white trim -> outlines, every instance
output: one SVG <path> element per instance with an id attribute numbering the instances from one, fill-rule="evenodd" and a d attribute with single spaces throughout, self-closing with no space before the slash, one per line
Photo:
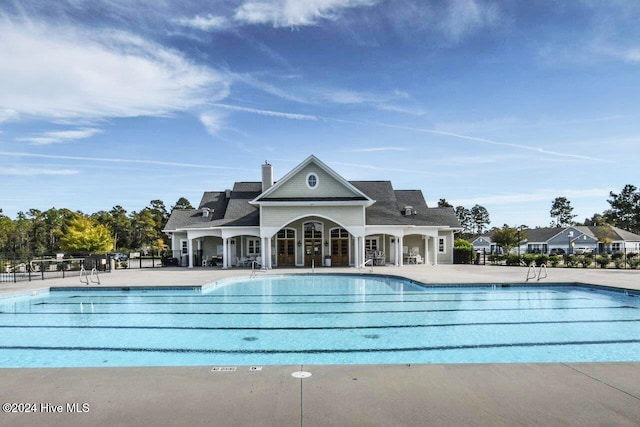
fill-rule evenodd
<path id="1" fill-rule="evenodd" d="M 305 183 L 308 189 L 312 190 L 316 190 L 318 187 L 320 183 L 319 177 L 318 177 L 317 173 L 313 172 L 311 172 L 307 174 L 305 181 Z M 313 186 L 309 185 L 309 180 L 311 176 L 315 177 L 315 185 Z"/>
<path id="2" fill-rule="evenodd" d="M 262 243 L 260 237 L 253 237 L 251 238 L 247 238 L 243 241 L 245 241 L 246 249 L 246 256 L 256 256 L 260 255 L 261 248 L 256 252 L 255 242 L 257 242 L 261 247 Z M 254 247 L 253 246 L 253 251 L 250 252 L 250 242 L 252 242 Z"/>
<path id="3" fill-rule="evenodd" d="M 337 201 L 321 200 L 315 200 L 311 201 L 260 201 L 259 204 L 261 206 L 293 206 L 297 207 L 302 206 L 360 206 L 367 207 L 372 205 L 376 201 L 354 200 Z"/>
<path id="4" fill-rule="evenodd" d="M 378 251 L 380 250 L 380 236 L 378 235 L 375 237 L 369 237 L 365 236 L 365 244 L 364 242 L 365 250 L 366 252 L 367 248 L 367 241 L 375 241 L 376 243 L 376 248 L 374 249 L 368 249 Z"/>
<path id="5" fill-rule="evenodd" d="M 445 236 L 438 236 L 437 239 L 437 254 L 446 254 L 447 252 L 447 237 Z M 440 249 L 440 242 L 441 238 L 443 242 L 442 247 L 442 252 Z"/>
<path id="6" fill-rule="evenodd" d="M 251 204 L 256 204 L 263 203 L 261 199 L 268 196 L 287 182 L 292 177 L 309 164 L 313 162 L 332 177 L 338 181 L 349 190 L 357 195 L 364 197 L 366 201 L 373 203 L 376 202 L 363 193 L 341 176 L 313 155 L 312 154 L 267 190 L 256 197 L 256 198 L 249 202 Z"/>

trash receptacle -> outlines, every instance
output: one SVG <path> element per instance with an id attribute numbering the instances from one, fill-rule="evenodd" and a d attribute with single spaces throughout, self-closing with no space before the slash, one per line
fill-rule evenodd
<path id="1" fill-rule="evenodd" d="M 331 267 L 331 257 L 329 256 L 325 256 L 324 261 L 324 266 L 327 267 Z"/>

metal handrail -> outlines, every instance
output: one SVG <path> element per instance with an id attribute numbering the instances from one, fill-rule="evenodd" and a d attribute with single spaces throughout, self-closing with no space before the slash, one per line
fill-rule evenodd
<path id="1" fill-rule="evenodd" d="M 537 280 L 540 281 L 540 280 L 548 277 L 547 268 L 546 269 L 546 264 L 542 263 L 539 267 Z M 542 273 L 544 269 L 544 276 L 542 276 Z"/>
<path id="2" fill-rule="evenodd" d="M 260 266 L 261 268 L 259 269 L 264 269 L 263 268 L 263 265 L 260 263 L 254 260 L 252 261 L 251 262 L 251 273 L 250 278 L 252 278 L 256 277 L 257 271 L 259 271 L 260 270 L 255 268 L 257 267 L 255 266 Z"/>
<path id="3" fill-rule="evenodd" d="M 361 265 L 357 266 L 358 270 L 364 269 L 367 264 L 370 263 L 370 271 L 372 274 L 373 270 L 373 259 L 370 258 L 370 259 L 364 261 Z"/>
<path id="4" fill-rule="evenodd" d="M 80 272 L 79 278 L 80 282 L 85 284 L 88 285 L 89 283 L 89 279 L 86 274 L 86 270 L 85 270 L 84 266 L 82 266 Z M 83 279 L 84 276 L 84 281 Z"/>
<path id="5" fill-rule="evenodd" d="M 529 266 L 527 272 L 526 280 L 527 282 L 532 279 L 535 279 L 536 277 L 536 273 L 535 269 L 536 267 L 535 262 L 532 262 Z M 532 272 L 533 274 L 531 275 L 530 273 Z"/>
<path id="6" fill-rule="evenodd" d="M 95 283 L 99 285 L 101 284 L 98 272 L 96 268 L 94 268 L 96 267 L 92 268 L 91 273 L 89 280 L 92 282 L 90 283 Z M 94 273 L 95 275 L 95 280 L 94 277 Z"/>

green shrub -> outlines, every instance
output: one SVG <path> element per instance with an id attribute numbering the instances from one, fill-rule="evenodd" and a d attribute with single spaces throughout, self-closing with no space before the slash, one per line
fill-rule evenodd
<path id="1" fill-rule="evenodd" d="M 496 265 L 501 264 L 506 258 L 506 256 L 505 255 L 495 254 L 490 254 L 492 255 L 488 255 L 488 261 L 494 265 Z"/>
<path id="2" fill-rule="evenodd" d="M 588 268 L 593 262 L 593 256 L 591 255 L 580 255 L 578 256 L 577 257 L 577 261 L 582 267 L 583 268 Z"/>
<path id="3" fill-rule="evenodd" d="M 519 255 L 515 254 L 508 254 L 506 258 L 506 265 L 509 266 L 516 266 L 520 265 L 520 262 L 521 258 Z"/>
<path id="4" fill-rule="evenodd" d="M 611 260 L 611 258 L 607 255 L 601 255 L 597 257 L 597 263 L 600 267 L 601 268 L 606 268 L 610 262 Z"/>
<path id="5" fill-rule="evenodd" d="M 129 268 L 128 267 L 127 261 L 121 261 L 120 264 L 120 268 L 127 269 L 125 268 Z"/>
<path id="6" fill-rule="evenodd" d="M 620 258 L 619 259 L 615 259 L 613 260 L 615 268 L 618 269 L 622 269 L 624 266 L 624 260 Z"/>
<path id="7" fill-rule="evenodd" d="M 579 263 L 577 256 L 573 255 L 568 255 L 566 258 L 566 266 L 572 268 L 574 268 L 578 266 L 578 261 Z"/>
<path id="8" fill-rule="evenodd" d="M 614 252 L 611 257 L 612 261 L 622 260 L 622 259 L 624 256 L 625 255 L 621 252 Z"/>
<path id="9" fill-rule="evenodd" d="M 628 260 L 628 264 L 631 269 L 637 269 L 640 265 L 640 259 L 636 258 L 633 258 Z"/>
<path id="10" fill-rule="evenodd" d="M 454 242 L 454 249 L 462 249 L 471 250 L 473 249 L 473 245 L 469 242 L 466 240 L 461 238 L 457 238 Z"/>
<path id="11" fill-rule="evenodd" d="M 548 264 L 550 260 L 550 258 L 548 255 L 544 254 L 540 254 L 535 257 L 535 261 L 537 265 Z"/>
<path id="12" fill-rule="evenodd" d="M 561 256 L 557 255 L 552 255 L 550 256 L 549 257 L 549 263 L 552 267 L 556 267 L 559 263 L 562 258 Z"/>
<path id="13" fill-rule="evenodd" d="M 522 256 L 523 261 L 525 262 L 527 266 L 532 264 L 532 263 L 536 261 L 537 256 L 534 254 L 527 253 Z"/>

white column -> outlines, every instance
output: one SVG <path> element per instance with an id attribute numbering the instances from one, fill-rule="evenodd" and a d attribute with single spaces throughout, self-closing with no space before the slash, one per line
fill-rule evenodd
<path id="1" fill-rule="evenodd" d="M 229 267 L 228 258 L 228 240 L 227 238 L 223 238 L 223 269 L 227 269 Z"/>
<path id="2" fill-rule="evenodd" d="M 387 252 L 386 251 L 386 235 L 384 234 L 382 234 L 382 253 L 384 254 L 385 262 L 386 263 Z"/>
<path id="3" fill-rule="evenodd" d="M 428 249 L 428 245 L 429 237 L 425 235 L 423 236 L 425 241 L 424 244 L 424 249 L 425 253 L 424 258 L 424 264 L 427 265 L 428 261 L 428 256 L 429 252 Z"/>
<path id="4" fill-rule="evenodd" d="M 399 251 L 400 255 L 399 260 L 399 266 L 403 266 L 403 261 L 404 263 L 403 257 L 404 253 L 403 248 L 403 238 L 402 235 L 399 239 Z"/>
<path id="5" fill-rule="evenodd" d="M 361 236 L 360 239 L 360 251 L 361 249 L 360 256 L 361 256 L 360 260 L 360 264 L 363 265 L 365 261 L 366 252 L 365 249 L 365 236 Z"/>
<path id="6" fill-rule="evenodd" d="M 197 241 L 197 249 L 199 253 L 201 253 L 202 245 L 202 238 L 198 238 Z M 202 260 L 201 258 L 199 267 L 202 266 L 202 262 L 204 259 L 204 255 L 202 252 Z"/>
<path id="7" fill-rule="evenodd" d="M 266 254 L 267 258 L 265 264 L 266 268 L 271 269 L 272 267 L 272 254 L 271 239 L 267 237 L 265 240 L 267 243 L 266 250 Z"/>
<path id="8" fill-rule="evenodd" d="M 433 240 L 433 264 L 434 266 L 437 265 L 438 249 L 438 237 L 434 237 Z"/>
<path id="9" fill-rule="evenodd" d="M 394 255 L 394 264 L 395 266 L 399 266 L 398 253 L 398 246 L 399 240 L 397 236 L 393 236 L 394 244 L 394 251 L 393 249 Z"/>
<path id="10" fill-rule="evenodd" d="M 193 268 L 193 247 L 192 240 L 187 234 L 187 239 L 188 259 L 188 268 Z"/>
<path id="11" fill-rule="evenodd" d="M 266 268 L 266 249 L 265 238 L 261 237 L 261 251 L 260 253 L 262 265 L 263 268 Z"/>
<path id="12" fill-rule="evenodd" d="M 352 246 L 351 244 L 352 250 L 351 256 L 352 258 L 352 262 L 355 267 L 359 266 L 358 265 L 357 263 L 358 255 L 358 243 L 357 238 L 354 234 L 351 239 L 352 241 Z"/>

